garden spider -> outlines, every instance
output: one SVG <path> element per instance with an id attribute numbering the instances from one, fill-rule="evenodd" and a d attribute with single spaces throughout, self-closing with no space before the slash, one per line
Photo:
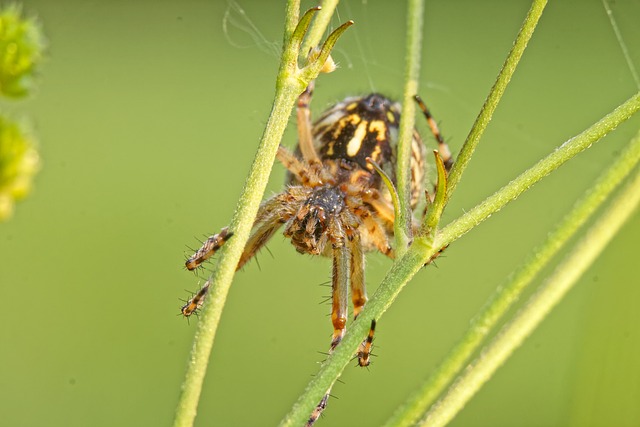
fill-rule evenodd
<path id="1" fill-rule="evenodd" d="M 240 258 L 237 269 L 243 266 L 264 246 L 280 227 L 284 225 L 284 235 L 289 238 L 298 252 L 331 257 L 333 261 L 331 318 L 333 326 L 330 353 L 334 350 L 344 336 L 348 315 L 348 296 L 350 287 L 354 318 L 358 316 L 367 302 L 364 274 L 365 252 L 376 250 L 391 258 L 395 256 L 391 244 L 395 216 L 390 193 L 371 163 L 372 160 L 395 181 L 396 153 L 401 106 L 376 93 L 360 97 L 349 97 L 327 110 L 315 123 L 311 123 L 309 106 L 313 90 L 313 82 L 298 98 L 297 106 L 298 146 L 294 154 L 282 146 L 278 147 L 277 158 L 288 171 L 288 184 L 284 191 L 263 202 L 257 214 L 250 237 Z M 411 148 L 411 175 L 410 202 L 413 210 L 424 193 L 425 170 L 424 166 L 425 148 L 418 134 L 414 129 Z M 190 270 L 197 268 L 231 237 L 231 233 L 224 228 L 219 234 L 210 237 L 196 253 L 186 261 L 186 267 Z M 439 144 L 439 152 L 447 169 L 451 166 L 451 155 L 433 119 L 420 99 L 416 98 Z M 368 366 L 375 321 L 356 355 L 360 366 Z M 329 395 L 328 391 L 309 419 L 308 425 L 313 424 L 325 407 Z M 416 232 L 419 222 L 413 221 Z"/>

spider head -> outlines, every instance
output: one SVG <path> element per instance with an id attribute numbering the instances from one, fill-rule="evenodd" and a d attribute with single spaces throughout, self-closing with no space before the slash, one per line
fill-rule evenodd
<path id="1" fill-rule="evenodd" d="M 328 230 L 331 226 L 331 224 L 345 207 L 344 194 L 339 188 L 328 185 L 315 188 L 309 197 L 302 205 L 286 229 L 284 235 L 290 238 L 297 251 L 301 253 L 308 253 L 314 255 L 319 255 L 323 253 L 329 236 Z"/>

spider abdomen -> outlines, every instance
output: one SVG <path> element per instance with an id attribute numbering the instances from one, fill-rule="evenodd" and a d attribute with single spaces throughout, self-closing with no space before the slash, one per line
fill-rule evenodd
<path id="1" fill-rule="evenodd" d="M 394 170 L 394 147 L 398 132 L 399 112 L 399 105 L 379 94 L 374 94 L 362 97 L 349 97 L 329 109 L 314 125 L 313 134 L 321 159 L 344 159 L 356 163 L 363 169 L 373 172 L 373 168 L 366 160 L 368 156 L 384 168 L 389 167 Z"/>
<path id="2" fill-rule="evenodd" d="M 384 192 L 381 179 L 367 159 L 370 158 L 380 166 L 392 179 L 395 185 L 396 163 L 396 154 L 401 108 L 399 104 L 377 93 L 364 96 L 347 98 L 325 111 L 321 117 L 314 123 L 312 131 L 315 147 L 323 164 L 344 161 L 356 166 L 351 173 L 350 181 L 354 183 L 356 179 L 367 186 Z M 425 174 L 424 167 L 425 148 L 417 132 L 414 132 L 411 150 L 411 206 L 415 207 L 419 198 L 423 195 Z M 338 172 L 344 175 L 345 167 L 338 168 Z"/>

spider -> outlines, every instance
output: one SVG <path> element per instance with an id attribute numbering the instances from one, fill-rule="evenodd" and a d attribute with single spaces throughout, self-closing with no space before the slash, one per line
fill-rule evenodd
<path id="1" fill-rule="evenodd" d="M 284 232 L 298 252 L 332 257 L 332 302 L 331 319 L 333 326 L 330 354 L 344 337 L 348 315 L 348 297 L 350 288 L 354 319 L 360 314 L 367 301 L 365 285 L 365 252 L 376 250 L 393 259 L 394 251 L 391 246 L 395 216 L 390 193 L 370 161 L 374 162 L 395 181 L 396 153 L 400 115 L 400 105 L 377 93 L 356 97 L 349 97 L 325 111 L 315 123 L 311 123 L 309 106 L 314 88 L 313 82 L 298 98 L 297 109 L 298 145 L 294 153 L 280 145 L 276 156 L 288 171 L 287 186 L 282 192 L 263 202 L 258 211 L 251 234 L 236 268 L 241 268 L 264 246 L 280 227 L 284 226 Z M 414 211 L 425 187 L 425 146 L 414 129 L 411 148 L 411 176 L 410 203 Z M 218 234 L 210 237 L 196 253 L 186 261 L 186 267 L 190 270 L 197 268 L 232 236 L 226 228 Z M 439 152 L 447 169 L 452 165 L 450 152 L 426 106 L 416 98 L 439 145 Z M 373 320 L 369 335 L 361 345 L 357 355 L 359 366 L 368 366 L 375 325 Z M 312 425 L 325 407 L 329 395 L 328 391 L 309 419 L 308 425 Z M 416 232 L 418 222 L 414 221 Z"/>

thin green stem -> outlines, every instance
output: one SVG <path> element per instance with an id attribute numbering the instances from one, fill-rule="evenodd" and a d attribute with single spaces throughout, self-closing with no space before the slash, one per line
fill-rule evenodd
<path id="1" fill-rule="evenodd" d="M 578 135 L 567 141 L 552 153 L 524 172 L 500 190 L 466 213 L 461 217 L 455 220 L 441 230 L 437 236 L 435 246 L 444 247 L 470 230 L 492 214 L 500 209 L 534 184 L 567 161 L 599 140 L 640 109 L 640 92 L 639 92 L 599 121 Z"/>
<path id="2" fill-rule="evenodd" d="M 626 150 L 619 156 L 617 161 L 603 174 L 574 207 L 571 211 L 548 237 L 541 247 L 533 252 L 518 270 L 513 273 L 472 321 L 469 328 L 464 336 L 414 395 L 410 397 L 406 403 L 399 408 L 385 425 L 389 427 L 401 427 L 414 425 L 445 388 L 454 378 L 503 316 L 519 298 L 523 290 L 531 283 L 534 278 L 557 254 L 566 243 L 603 203 L 606 199 L 631 172 L 640 160 L 640 136 L 635 138 Z"/>
<path id="3" fill-rule="evenodd" d="M 367 332 L 372 319 L 378 320 L 393 302 L 401 290 L 408 282 L 439 249 L 449 244 L 499 210 L 512 200 L 566 161 L 592 144 L 640 109 L 640 92 L 581 134 L 564 143 L 561 147 L 459 219 L 448 225 L 435 236 L 435 243 L 431 235 L 417 237 L 404 255 L 395 262 L 366 306 L 354 322 L 333 354 L 328 357 L 291 410 L 281 422 L 281 426 L 295 426 L 303 424 L 308 415 L 350 361 Z"/>
<path id="4" fill-rule="evenodd" d="M 310 18 L 308 13 L 302 18 L 303 22 L 293 28 L 292 22 L 299 16 L 299 1 L 291 0 L 286 8 L 285 33 L 291 36 L 285 40 L 282 57 L 276 84 L 276 92 L 272 109 L 230 227 L 235 236 L 221 249 L 217 264 L 210 278 L 212 284 L 208 302 L 204 307 L 195 336 L 193 346 L 174 421 L 174 427 L 188 427 L 193 425 L 210 354 L 221 315 L 239 259 L 247 241 L 268 181 L 279 143 L 286 127 L 296 99 L 312 79 L 316 78 L 322 64 L 316 61 L 299 70 L 297 63 L 301 41 Z M 337 34 L 333 32 L 324 48 L 330 49 L 346 26 Z M 321 56 L 329 53 L 321 52 Z"/>
<path id="5" fill-rule="evenodd" d="M 512 77 L 524 51 L 534 31 L 548 0 L 534 0 L 511 50 L 505 61 L 501 70 L 460 152 L 456 158 L 448 179 L 448 187 L 446 199 L 448 201 L 453 193 L 477 146 L 484 131 L 488 125 L 507 86 Z"/>
<path id="6" fill-rule="evenodd" d="M 422 40 L 422 31 L 424 12 L 424 0 L 408 0 L 405 63 L 405 70 L 403 98 L 403 107 L 398 140 L 396 172 L 397 191 L 400 203 L 400 214 L 396 218 L 394 223 L 395 245 L 396 256 L 401 256 L 406 250 L 411 239 L 412 219 L 410 200 L 411 191 L 410 184 L 410 172 L 411 150 L 415 121 L 415 102 L 414 97 L 418 92 L 418 84 L 420 71 Z"/>
<path id="7" fill-rule="evenodd" d="M 575 246 L 569 255 L 557 268 L 525 306 L 510 323 L 506 325 L 475 361 L 471 363 L 445 396 L 433 406 L 421 425 L 433 427 L 446 425 L 462 409 L 466 403 L 521 344 L 560 301 L 595 260 L 635 210 L 640 202 L 640 169 L 636 169 L 634 176 L 630 182 L 625 185 L 621 193 L 608 205 L 606 210 Z M 635 138 L 633 145 L 640 144 L 640 133 Z"/>

